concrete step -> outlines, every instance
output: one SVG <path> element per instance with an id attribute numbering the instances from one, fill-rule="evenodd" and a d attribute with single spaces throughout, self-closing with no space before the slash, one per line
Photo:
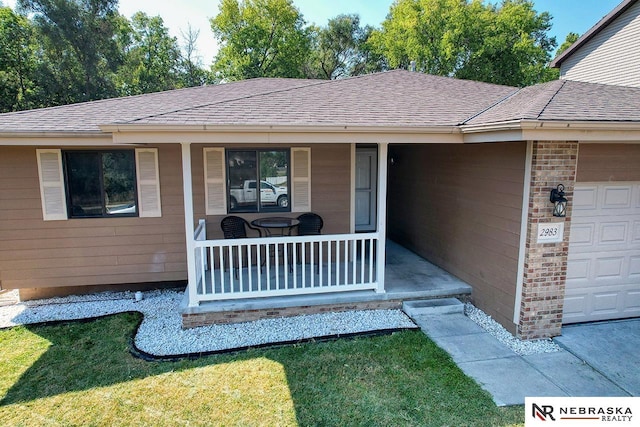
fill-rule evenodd
<path id="1" fill-rule="evenodd" d="M 437 315 L 459 313 L 464 313 L 464 304 L 456 298 L 442 298 L 440 299 L 421 300 L 403 301 L 403 311 L 410 317 L 425 315 Z"/>

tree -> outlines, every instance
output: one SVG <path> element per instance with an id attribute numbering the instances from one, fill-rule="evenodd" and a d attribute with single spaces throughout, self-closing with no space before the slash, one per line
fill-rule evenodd
<path id="1" fill-rule="evenodd" d="M 306 73 L 309 78 L 335 79 L 359 74 L 366 68 L 362 65 L 366 58 L 363 52 L 363 46 L 369 33 L 369 27 L 361 28 L 359 15 L 340 15 L 329 20 L 326 27 L 311 27 L 312 45 L 312 50 Z"/>
<path id="2" fill-rule="evenodd" d="M 118 15 L 117 8 L 117 0 L 18 0 L 19 9 L 34 14 L 33 21 L 41 37 L 43 60 L 40 65 L 40 72 L 44 79 L 42 83 L 49 98 L 45 102 L 51 105 L 105 98 L 115 95 L 115 87 L 111 78 L 120 63 L 117 46 L 114 39 L 115 20 Z"/>
<path id="3" fill-rule="evenodd" d="M 203 68 L 202 59 L 197 53 L 196 46 L 200 31 L 194 29 L 189 25 L 186 33 L 181 31 L 183 41 L 182 52 L 180 56 L 180 79 L 182 87 L 189 87 L 200 86 L 212 82 L 209 73 Z"/>
<path id="4" fill-rule="evenodd" d="M 547 80 L 551 77 L 546 66 L 550 59 L 550 53 L 556 45 L 555 39 L 546 36 L 551 24 L 551 17 L 547 12 L 537 13 L 533 8 L 533 2 L 526 0 L 503 0 L 500 5 L 486 4 L 479 0 L 399 0 L 391 6 L 390 12 L 381 29 L 372 35 L 373 48 L 385 57 L 390 68 L 408 67 L 411 61 L 416 61 L 418 70 L 434 74 L 511 85 L 522 86 Z"/>
<path id="5" fill-rule="evenodd" d="M 480 15 L 486 19 L 477 21 L 482 23 L 477 34 L 482 35 L 481 39 L 476 38 L 470 45 L 470 57 L 456 72 L 456 77 L 516 86 L 527 86 L 537 83 L 552 80 L 555 76 L 552 70 L 547 67 L 551 57 L 551 53 L 557 44 L 555 38 L 546 36 L 551 27 L 551 17 L 548 12 L 537 13 L 532 2 L 527 0 L 504 0 L 500 7 L 488 5 L 485 12 Z"/>
<path id="6" fill-rule="evenodd" d="M 130 44 L 123 42 L 125 49 L 125 62 L 118 74 L 118 87 L 121 95 L 130 95 L 154 92 L 173 89 L 180 87 L 179 68 L 180 51 L 175 37 L 171 37 L 160 16 L 150 17 L 142 12 L 136 12 L 130 21 L 131 31 L 131 40 Z"/>
<path id="7" fill-rule="evenodd" d="M 580 35 L 576 33 L 572 32 L 571 32 L 567 34 L 567 35 L 564 42 L 561 44 L 556 53 L 556 56 L 561 54 L 562 53 L 574 44 L 580 37 Z"/>
<path id="8" fill-rule="evenodd" d="M 31 108 L 34 102 L 34 77 L 36 65 L 34 38 L 32 25 L 26 17 L 16 14 L 8 7 L 0 7 L 0 112 L 6 112 Z"/>
<path id="9" fill-rule="evenodd" d="M 293 5 L 291 0 L 222 0 L 219 8 L 220 12 L 217 16 L 211 19 L 211 28 L 220 45 L 220 49 L 212 67 L 218 79 L 235 80 L 258 77 L 303 77 L 305 64 L 310 53 L 310 42 L 308 32 L 304 27 L 305 22 L 301 13 Z"/>

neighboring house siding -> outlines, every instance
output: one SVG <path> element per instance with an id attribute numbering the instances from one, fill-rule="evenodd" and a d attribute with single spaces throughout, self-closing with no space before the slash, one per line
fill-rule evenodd
<path id="1" fill-rule="evenodd" d="M 351 193 L 350 189 L 351 181 L 350 169 L 351 165 L 349 144 L 312 144 L 311 149 L 311 210 L 321 216 L 324 221 L 323 234 L 330 234 L 349 233 L 350 227 L 350 201 Z M 221 146 L 212 144 L 211 145 L 193 144 L 192 149 L 192 159 L 194 202 L 194 215 L 198 218 L 205 218 L 204 173 L 203 148 Z M 223 238 L 219 223 L 226 215 L 207 215 L 207 238 L 212 239 Z M 234 214 L 242 217 L 250 221 L 260 217 L 271 216 L 280 216 L 297 217 L 303 212 L 281 213 L 263 213 L 248 213 Z M 279 144 L 275 143 L 270 145 L 226 145 L 225 148 L 289 148 L 294 146 L 287 144 Z M 296 144 L 295 147 L 309 147 L 304 144 Z"/>
<path id="2" fill-rule="evenodd" d="M 577 50 L 562 63 L 560 69 L 561 78 L 571 80 L 607 84 L 640 87 L 640 48 L 640 2 L 637 2 L 584 45 Z"/>
<path id="3" fill-rule="evenodd" d="M 169 282 L 186 280 L 186 265 L 180 149 L 178 145 L 159 146 L 159 164 L 162 198 L 162 217 L 150 218 L 88 218 L 51 221 L 43 221 L 35 147 L 0 147 L 0 261 L 0 283 L 3 288 L 38 288 L 21 292 L 21 297 L 26 298 L 48 294 L 44 288 L 127 284 L 151 282 Z"/>
<path id="4" fill-rule="evenodd" d="M 640 181 L 640 144 L 589 144 L 579 144 L 577 173 L 576 178 L 576 182 L 601 182 Z"/>
<path id="5" fill-rule="evenodd" d="M 388 225 L 388 236 L 473 286 L 473 302 L 510 330 L 516 331 L 513 322 L 520 234 L 526 143 L 496 143 L 495 144 L 457 145 L 390 146 L 390 156 L 394 161 L 389 170 Z"/>

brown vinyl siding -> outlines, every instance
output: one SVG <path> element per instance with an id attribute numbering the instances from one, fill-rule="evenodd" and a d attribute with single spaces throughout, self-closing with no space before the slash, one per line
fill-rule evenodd
<path id="1" fill-rule="evenodd" d="M 312 211 L 320 215 L 324 221 L 323 234 L 349 233 L 350 227 L 350 213 L 351 181 L 350 169 L 351 165 L 350 152 L 350 144 L 312 144 L 311 149 L 311 203 Z M 198 145 L 192 146 L 192 162 L 194 193 L 194 210 L 196 218 L 204 218 L 205 207 L 204 202 L 204 181 L 203 148 L 222 145 Z M 207 238 L 212 239 L 223 238 L 219 223 L 225 215 L 207 216 Z M 278 213 L 266 213 L 248 213 L 234 214 L 242 217 L 250 221 L 260 217 L 271 216 L 281 216 L 296 217 L 304 212 Z M 258 144 L 249 146 L 227 145 L 226 148 L 289 148 L 293 146 L 275 144 L 268 146 Z M 299 144 L 295 146 L 309 146 L 303 144 Z"/>
<path id="2" fill-rule="evenodd" d="M 180 147 L 176 145 L 159 145 L 159 164 L 162 198 L 162 218 L 95 218 L 43 221 L 39 185 L 35 147 L 0 147 L 0 283 L 3 288 L 40 288 L 127 284 L 151 282 L 173 282 L 186 280 L 186 268 Z"/>
<path id="3" fill-rule="evenodd" d="M 638 144 L 580 144 L 578 152 L 578 162 L 576 178 L 576 182 L 640 181 L 640 143 Z"/>
<path id="4" fill-rule="evenodd" d="M 448 145 L 442 144 L 407 146 L 390 146 L 390 156 L 394 161 L 389 170 L 388 205 L 388 236 L 473 286 L 472 296 L 475 304 L 513 332 L 515 328 L 513 321 L 515 299 L 526 150 L 526 142 L 467 145 Z"/>

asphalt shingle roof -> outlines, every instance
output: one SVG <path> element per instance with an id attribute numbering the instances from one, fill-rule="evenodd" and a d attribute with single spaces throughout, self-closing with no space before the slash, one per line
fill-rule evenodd
<path id="1" fill-rule="evenodd" d="M 139 119 L 129 122 L 140 124 L 199 124 L 222 125 L 257 125 L 370 126 L 393 126 L 404 127 L 427 126 L 454 126 L 461 123 L 481 109 L 487 108 L 518 89 L 510 87 L 397 70 L 389 72 L 373 74 L 283 90 L 277 92 L 246 97 Z"/>
<path id="2" fill-rule="evenodd" d="M 515 94 L 507 98 L 498 104 L 469 120 L 465 124 L 476 125 L 505 122 L 524 119 L 550 121 L 571 121 L 610 122 L 615 121 L 640 122 L 640 88 L 627 87 L 562 80 L 558 80 L 521 89 Z"/>
<path id="3" fill-rule="evenodd" d="M 613 121 L 640 122 L 640 88 L 634 88 L 561 80 L 519 89 L 510 87 L 398 70 L 330 81 L 316 80 L 260 78 L 224 84 L 192 88 L 12 113 L 0 114 L 0 134 L 61 132 L 82 133 L 100 133 L 100 125 L 118 124 L 172 126 L 192 125 L 223 126 L 315 126 L 384 127 L 405 128 L 493 124 L 518 120 Z"/>
<path id="4" fill-rule="evenodd" d="M 325 81 L 297 79 L 271 78 L 260 78 L 231 83 L 190 88 L 140 95 L 73 104 L 55 107 L 0 114 L 0 132 L 100 132 L 99 125 L 133 120 L 137 118 L 179 110 L 231 99 L 237 99 L 259 93 L 268 93 L 280 90 L 314 84 Z"/>

